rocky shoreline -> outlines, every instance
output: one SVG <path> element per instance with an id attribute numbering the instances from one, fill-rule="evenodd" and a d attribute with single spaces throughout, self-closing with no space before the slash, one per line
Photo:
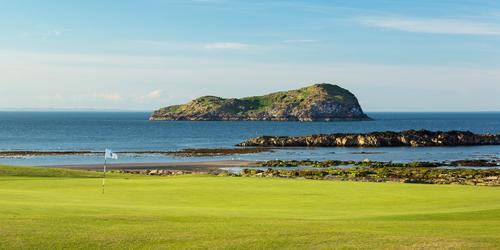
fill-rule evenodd
<path id="1" fill-rule="evenodd" d="M 430 184 L 453 184 L 466 185 L 489 186 L 500 186 L 500 169 L 486 169 L 482 170 L 464 169 L 447 169 L 416 167 L 398 167 L 364 168 L 357 167 L 345 169 L 306 169 L 302 170 L 272 169 L 264 170 L 244 169 L 239 176 L 252 177 L 298 178 L 301 179 L 326 180 L 351 181 L 374 182 L 394 182 L 407 183 Z"/>
<path id="2" fill-rule="evenodd" d="M 500 162 L 496 160 L 470 159 L 468 160 L 461 160 L 437 162 L 416 162 L 400 163 L 368 161 L 341 161 L 337 160 L 321 161 L 286 161 L 276 160 L 261 162 L 258 165 L 269 168 L 267 170 L 249 169 L 245 169 L 241 171 L 240 175 L 250 177 L 264 177 L 295 178 L 325 180 L 353 181 L 376 182 L 393 182 L 408 183 L 431 184 L 453 184 L 487 186 L 500 186 Z M 311 167 L 306 169 L 285 169 L 288 167 L 299 167 L 301 166 Z M 338 166 L 351 166 L 347 168 L 338 168 Z M 474 169 L 465 167 L 475 167 Z"/>
<path id="3" fill-rule="evenodd" d="M 496 168 L 492 168 L 494 163 L 498 167 L 498 162 L 488 162 L 481 160 L 471 160 L 455 161 L 447 163 L 451 166 L 456 166 L 456 168 L 441 168 L 445 163 L 420 162 L 402 163 L 380 162 L 371 162 L 365 161 L 361 162 L 341 161 L 332 160 L 319 162 L 315 161 L 281 161 L 277 160 L 257 163 L 256 167 L 259 166 L 269 167 L 264 170 L 249 166 L 236 173 L 221 169 L 220 167 L 204 168 L 184 168 L 180 167 L 166 168 L 155 167 L 142 169 L 137 167 L 112 169 L 111 172 L 157 176 L 166 176 L 192 174 L 206 174 L 218 176 L 250 177 L 286 178 L 320 180 L 352 181 L 371 182 L 392 182 L 407 183 L 430 184 L 452 184 L 486 186 L 500 186 L 500 169 Z M 483 169 L 469 169 L 459 167 L 462 162 L 467 162 L 473 165 L 488 167 Z M 334 167 L 350 163 L 352 167 L 344 168 Z M 285 167 L 296 167 L 298 166 L 306 166 L 310 168 L 288 169 Z"/>
<path id="4" fill-rule="evenodd" d="M 500 167 L 500 161 L 495 159 L 486 160 L 484 159 L 464 159 L 466 160 L 442 161 L 435 161 L 431 162 L 427 161 L 416 161 L 403 163 L 397 162 L 392 162 L 372 161 L 366 160 L 362 161 L 344 160 L 328 160 L 322 161 L 300 160 L 290 160 L 286 161 L 282 160 L 273 160 L 258 162 L 258 165 L 262 167 L 276 168 L 299 167 L 327 168 L 342 166 L 365 167 L 381 168 L 386 167 L 421 167 L 430 168 L 445 167 L 454 168 L 467 167 L 490 168 Z"/>
<path id="5" fill-rule="evenodd" d="M 435 146 L 462 146 L 485 145 L 500 145 L 500 134 L 476 134 L 469 131 L 440 131 L 418 130 L 407 130 L 399 132 L 390 131 L 366 133 L 356 133 L 348 134 L 344 133 L 330 134 L 323 134 L 304 136 L 262 136 L 249 139 L 236 145 L 243 147 L 412 147 Z"/>
<path id="6" fill-rule="evenodd" d="M 261 148 L 253 147 L 251 148 L 193 148 L 183 149 L 176 151 L 118 151 L 117 154 L 134 155 L 168 155 L 182 157 L 196 157 L 217 156 L 221 156 L 245 154 L 252 154 L 264 152 L 271 152 L 274 150 L 270 148 Z M 5 158 L 14 157 L 25 157 L 48 156 L 96 156 L 103 155 L 105 152 L 91 151 L 1 151 L 0 156 Z"/>
<path id="7" fill-rule="evenodd" d="M 273 152 L 273 149 L 269 148 L 195 148 L 191 149 L 185 149 L 169 153 L 175 156 L 186 157 L 196 157 L 217 156 L 237 155 L 246 154 L 253 154 L 265 152 Z"/>

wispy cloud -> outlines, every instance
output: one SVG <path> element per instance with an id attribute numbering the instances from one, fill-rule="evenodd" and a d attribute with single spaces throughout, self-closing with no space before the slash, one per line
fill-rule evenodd
<path id="1" fill-rule="evenodd" d="M 133 95 L 123 96 L 122 94 L 118 93 L 113 93 L 97 94 L 93 96 L 97 98 L 98 99 L 114 102 L 123 101 L 132 101 L 140 103 L 143 103 L 155 100 L 157 100 L 162 97 L 162 90 L 154 90 L 142 95 L 137 95 L 131 94 Z"/>
<path id="2" fill-rule="evenodd" d="M 159 90 L 154 90 L 148 93 L 148 94 L 143 97 L 151 99 L 160 98 L 161 96 L 161 92 L 163 91 Z"/>
<path id="3" fill-rule="evenodd" d="M 95 96 L 96 98 L 105 100 L 110 101 L 122 101 L 123 99 L 122 95 L 118 93 L 107 93 L 103 94 L 96 94 Z"/>
<path id="4" fill-rule="evenodd" d="M 28 31 L 22 32 L 22 36 L 24 37 L 31 38 L 37 38 L 45 40 L 50 38 L 59 37 L 68 32 L 70 30 L 64 29 L 52 28 L 54 29 L 49 29 L 43 30 L 39 29 L 35 31 Z"/>
<path id="5" fill-rule="evenodd" d="M 453 19 L 427 18 L 392 17 L 363 17 L 358 19 L 360 23 L 366 26 L 383 28 L 408 32 L 444 34 L 482 35 L 500 35 L 500 25 L 492 23 L 469 21 Z"/>
<path id="6" fill-rule="evenodd" d="M 130 41 L 120 41 L 121 44 L 125 44 L 130 45 L 133 47 L 140 48 L 161 49 L 175 49 L 173 50 L 182 49 L 196 49 L 201 47 L 203 47 L 199 44 L 184 42 L 167 41 L 163 40 L 134 40 Z"/>
<path id="7" fill-rule="evenodd" d="M 204 47 L 207 49 L 243 49 L 249 47 L 249 45 L 244 43 L 226 42 L 218 42 L 214 43 L 210 43 L 205 45 Z"/>
<path id="8" fill-rule="evenodd" d="M 291 39 L 289 40 L 284 40 L 283 43 L 315 43 L 319 42 L 319 40 L 313 39 Z"/>
<path id="9" fill-rule="evenodd" d="M 150 101 L 156 100 L 162 97 L 162 90 L 154 90 L 144 95 L 139 96 L 133 99 L 137 102 L 142 103 L 144 103 Z"/>
<path id="10" fill-rule="evenodd" d="M 192 58 L 148 57 L 81 54 L 40 53 L 8 51 L 0 51 L 0 67 L 3 71 L 0 75 L 0 108 L 26 107 L 85 108 L 108 109 L 112 108 L 152 110 L 163 106 L 186 102 L 194 97 L 208 94 L 235 97 L 264 94 L 270 92 L 301 87 L 308 83 L 321 82 L 332 82 L 339 83 L 354 91 L 369 110 L 416 111 L 441 109 L 458 111 L 497 110 L 500 105 L 497 94 L 500 90 L 500 68 L 496 65 L 486 68 L 464 66 L 412 65 L 348 64 L 309 62 L 298 63 L 288 62 L 273 63 L 226 60 L 212 57 L 208 59 Z M 383 95 L 392 101 L 380 101 L 380 95 L 372 94 L 381 89 L 386 89 Z M 140 102 L 135 99 L 141 96 L 153 98 Z M 422 102 L 421 95 L 425 95 L 429 98 Z M 42 100 L 39 96 L 50 96 Z M 401 103 L 394 108 L 394 102 Z M 56 89 L 58 95 L 53 96 Z"/>
<path id="11" fill-rule="evenodd" d="M 132 41 L 126 41 L 126 44 L 129 44 L 131 47 L 138 48 L 156 49 L 163 50 L 207 50 L 205 49 L 214 50 L 225 50 L 223 49 L 232 50 L 250 48 L 249 44 L 237 42 L 216 42 L 210 43 L 190 42 L 176 41 L 154 40 L 134 40 Z"/>
<path id="12" fill-rule="evenodd" d="M 116 103 L 120 104 L 125 102 L 130 103 L 145 104 L 160 101 L 163 96 L 162 94 L 163 90 L 154 90 L 142 95 L 133 93 L 124 94 L 117 92 L 110 92 L 87 94 L 83 93 L 77 94 L 55 94 L 41 95 L 36 98 L 40 101 L 47 102 L 70 103 L 79 103 L 87 101 L 96 101 L 99 103 L 107 103 L 109 104 Z"/>

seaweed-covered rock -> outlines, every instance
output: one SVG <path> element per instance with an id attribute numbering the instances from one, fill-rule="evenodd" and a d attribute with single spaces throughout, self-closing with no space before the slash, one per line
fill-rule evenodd
<path id="1" fill-rule="evenodd" d="M 500 145 L 500 134 L 476 134 L 469 131 L 440 131 L 418 130 L 405 130 L 407 131 L 396 132 L 388 131 L 384 132 L 380 132 L 349 134 L 341 133 L 324 135 L 324 134 L 304 136 L 264 136 L 252 138 L 237 145 L 238 146 L 280 147 L 394 147 L 409 146 L 413 147 L 430 146 L 457 146 L 480 145 Z"/>
<path id="2" fill-rule="evenodd" d="M 240 176 L 259 177 L 296 178 L 300 178 L 320 180 L 362 181 L 369 182 L 394 182 L 409 183 L 432 184 L 452 184 L 469 185 L 492 186 L 500 186 L 500 169 L 448 169 L 417 167 L 384 167 L 380 168 L 366 167 L 355 167 L 351 168 L 309 169 L 292 170 L 286 169 L 271 169 L 265 170 L 245 169 L 241 171 Z"/>

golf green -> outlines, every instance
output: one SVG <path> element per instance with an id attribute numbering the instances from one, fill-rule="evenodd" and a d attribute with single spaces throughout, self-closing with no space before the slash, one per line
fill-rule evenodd
<path id="1" fill-rule="evenodd" d="M 106 181 L 106 190 L 102 195 L 100 173 L 34 168 L 0 167 L 0 249 L 22 248 L 53 249 L 139 249 L 203 248 L 256 249 L 279 248 L 300 249 L 363 248 L 386 248 L 491 249 L 500 248 L 500 188 L 451 185 L 436 185 L 323 181 L 292 179 L 238 177 L 218 177 L 206 175 L 189 175 L 169 177 L 155 177 L 113 174 Z"/>

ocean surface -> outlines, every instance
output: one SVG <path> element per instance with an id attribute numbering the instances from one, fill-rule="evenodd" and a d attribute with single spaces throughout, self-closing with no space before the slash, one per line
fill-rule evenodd
<path id="1" fill-rule="evenodd" d="M 468 130 L 479 133 L 500 133 L 500 112 L 468 113 L 367 113 L 374 121 L 330 122 L 193 122 L 186 121 L 164 122 L 148 121 L 149 113 L 143 112 L 0 112 L 0 151 L 104 151 L 105 147 L 117 151 L 150 151 L 155 150 L 170 151 L 188 148 L 207 148 L 230 147 L 248 138 L 261 135 L 305 135 L 321 133 L 390 131 L 399 131 L 409 129 L 449 130 Z M 418 160 L 435 161 L 461 159 L 498 159 L 500 155 L 500 146 L 474 146 L 470 147 L 396 148 L 318 148 L 278 149 L 273 152 L 245 155 L 238 155 L 219 157 L 178 157 L 159 155 L 122 154 L 114 163 L 192 161 L 232 159 L 262 160 L 275 159 L 304 159 L 323 160 L 327 159 L 360 160 L 364 159 L 400 162 Z M 0 164 L 33 165 L 85 164 L 101 163 L 103 159 L 99 156 L 81 156 L 69 155 L 60 156 L 0 157 Z"/>

